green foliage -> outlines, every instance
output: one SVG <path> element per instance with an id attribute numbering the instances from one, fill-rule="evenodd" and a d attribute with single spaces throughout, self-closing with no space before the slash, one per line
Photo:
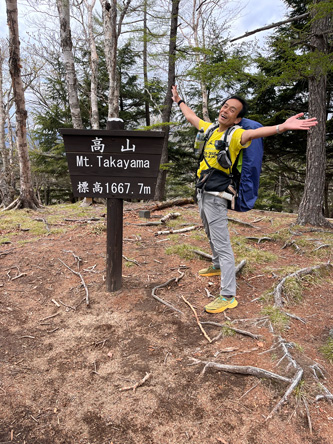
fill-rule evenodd
<path id="1" fill-rule="evenodd" d="M 236 335 L 235 329 L 234 331 L 232 328 L 232 326 L 230 321 L 226 321 L 224 326 L 223 326 L 221 330 L 223 335 L 223 337 L 231 337 Z"/>
<path id="2" fill-rule="evenodd" d="M 296 303 L 301 302 L 302 300 L 302 295 L 303 289 L 301 280 L 295 277 L 291 277 L 286 279 L 284 283 L 284 293 L 288 298 L 290 300 Z"/>
<path id="3" fill-rule="evenodd" d="M 320 349 L 321 352 L 330 363 L 333 364 L 333 338 L 331 337 L 329 337 L 326 342 Z"/>
<path id="4" fill-rule="evenodd" d="M 266 306 L 268 307 L 264 307 L 261 311 L 263 315 L 268 316 L 272 324 L 276 329 L 280 331 L 284 331 L 288 325 L 289 324 L 289 320 L 287 316 L 278 308 L 274 306 Z"/>
<path id="5" fill-rule="evenodd" d="M 165 253 L 166 251 L 166 254 L 170 255 L 174 254 L 179 256 L 184 259 L 192 259 L 195 257 L 195 253 L 193 253 L 193 246 L 186 244 L 178 244 L 166 248 Z"/>
<path id="6" fill-rule="evenodd" d="M 247 270 L 250 271 L 251 269 L 251 263 L 256 264 L 266 264 L 276 260 L 276 255 L 269 251 L 262 250 L 254 246 L 250 245 L 248 240 L 238 236 L 234 236 L 232 239 L 232 245 L 235 255 L 239 261 L 244 259 L 247 260 Z"/>

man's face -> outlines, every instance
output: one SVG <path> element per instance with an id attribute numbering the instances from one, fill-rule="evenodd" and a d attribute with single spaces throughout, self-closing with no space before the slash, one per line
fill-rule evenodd
<path id="1" fill-rule="evenodd" d="M 242 110 L 243 106 L 241 102 L 239 100 L 235 99 L 230 99 L 225 102 L 220 110 L 218 120 L 219 124 L 226 128 L 228 128 L 233 125 L 238 123 L 241 121 L 241 117 L 237 117 L 240 111 Z"/>

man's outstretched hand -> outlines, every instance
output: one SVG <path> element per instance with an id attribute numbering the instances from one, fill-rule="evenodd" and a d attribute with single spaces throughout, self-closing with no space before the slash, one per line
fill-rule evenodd
<path id="1" fill-rule="evenodd" d="M 181 99 L 179 95 L 177 90 L 177 86 L 175 85 L 173 85 L 171 89 L 172 93 L 172 100 L 176 103 L 178 103 Z"/>
<path id="2" fill-rule="evenodd" d="M 300 113 L 287 119 L 281 126 L 283 131 L 294 130 L 308 130 L 312 127 L 316 126 L 318 123 L 317 118 L 303 119 L 299 119 L 304 116 L 304 113 Z"/>

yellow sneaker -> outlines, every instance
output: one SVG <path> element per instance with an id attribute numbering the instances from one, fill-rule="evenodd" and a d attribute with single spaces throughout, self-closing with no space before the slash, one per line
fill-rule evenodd
<path id="1" fill-rule="evenodd" d="M 198 272 L 200 276 L 220 276 L 221 274 L 221 270 L 218 268 L 216 268 L 212 265 L 207 268 L 199 270 L 199 272 Z"/>
<path id="2" fill-rule="evenodd" d="M 227 298 L 223 296 L 218 296 L 215 300 L 204 307 L 204 310 L 209 313 L 220 313 L 226 310 L 227 309 L 235 308 L 238 304 L 238 303 L 235 297 Z"/>

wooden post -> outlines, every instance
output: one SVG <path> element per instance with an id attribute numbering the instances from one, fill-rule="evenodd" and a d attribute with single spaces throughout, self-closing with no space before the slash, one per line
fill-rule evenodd
<path id="1" fill-rule="evenodd" d="M 111 198 L 107 198 L 107 230 L 106 275 L 106 287 L 108 292 L 114 292 L 122 288 L 122 260 L 123 238 L 123 199 Z M 124 129 L 124 125 L 123 121 L 117 120 L 112 120 L 107 122 L 107 130 L 119 130 Z"/>
<path id="2" fill-rule="evenodd" d="M 106 283 L 107 291 L 112 292 L 119 290 L 122 285 L 122 258 L 123 236 L 123 199 L 109 198 L 107 200 L 107 243 L 106 266 Z"/>

